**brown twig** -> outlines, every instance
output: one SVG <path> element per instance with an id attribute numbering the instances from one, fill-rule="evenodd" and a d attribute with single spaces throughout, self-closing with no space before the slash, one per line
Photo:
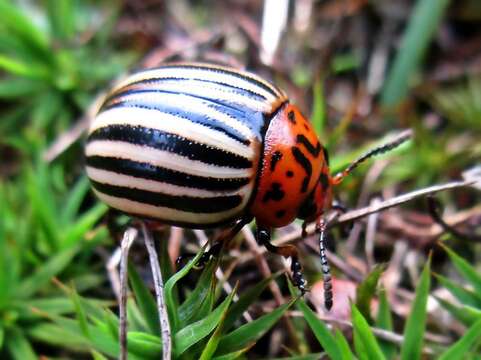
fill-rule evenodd
<path id="1" fill-rule="evenodd" d="M 120 353 L 119 360 L 127 360 L 127 354 L 128 353 L 127 346 L 127 290 L 128 286 L 127 279 L 128 257 L 129 251 L 138 234 L 137 228 L 128 228 L 125 232 L 121 244 L 120 269 L 120 290 L 119 313 L 119 331 Z"/>
<path id="2" fill-rule="evenodd" d="M 164 295 L 164 286 L 157 253 L 155 247 L 152 236 L 152 235 L 143 221 L 141 225 L 142 232 L 149 257 L 154 284 L 155 293 L 156 293 L 159 321 L 161 329 L 162 347 L 162 360 L 170 360 L 172 356 L 172 344 L 170 324 Z"/>

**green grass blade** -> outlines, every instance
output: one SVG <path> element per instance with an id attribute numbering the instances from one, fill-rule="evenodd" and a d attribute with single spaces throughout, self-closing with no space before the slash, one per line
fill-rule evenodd
<path id="1" fill-rule="evenodd" d="M 430 287 L 430 271 L 431 259 L 430 256 L 422 272 L 419 283 L 416 288 L 415 298 L 412 304 L 412 308 L 404 329 L 404 341 L 401 348 L 401 359 L 406 360 L 421 359 L 421 354 L 427 318 L 427 303 Z"/>
<path id="2" fill-rule="evenodd" d="M 198 261 L 202 255 L 205 249 L 204 248 L 185 266 L 171 277 L 165 284 L 164 288 L 166 304 L 169 315 L 170 323 L 173 334 L 179 329 L 180 320 L 178 314 L 178 307 L 175 296 L 174 291 L 174 287 L 179 280 L 186 276 Z"/>
<path id="3" fill-rule="evenodd" d="M 57 275 L 65 269 L 71 262 L 78 251 L 76 247 L 65 250 L 50 258 L 43 266 L 38 268 L 34 273 L 21 282 L 17 291 L 17 296 L 21 298 L 26 298 L 30 297 L 49 283 L 53 277 Z"/>
<path id="4" fill-rule="evenodd" d="M 160 328 L 159 319 L 156 302 L 150 291 L 140 277 L 135 267 L 129 264 L 128 269 L 128 275 L 133 292 L 140 311 L 146 324 L 151 332 L 155 335 L 160 336 Z"/>
<path id="5" fill-rule="evenodd" d="M 480 340 L 481 326 L 481 319 L 480 319 L 470 327 L 460 339 L 455 343 L 448 348 L 437 360 L 458 360 L 465 359 L 466 355 L 477 342 L 478 344 Z"/>
<path id="6" fill-rule="evenodd" d="M 26 97 L 36 93 L 42 90 L 46 85 L 39 81 L 34 81 L 29 79 L 13 77 L 14 78 L 5 78 L 0 80 L 0 99 L 9 100 Z"/>
<path id="7" fill-rule="evenodd" d="M 314 334 L 316 338 L 331 359 L 336 360 L 341 360 L 344 358 L 342 356 L 336 340 L 327 327 L 308 306 L 303 299 L 300 299 L 297 304 L 300 309 L 304 315 L 305 320 L 306 320 Z"/>
<path id="8" fill-rule="evenodd" d="M 204 315 L 202 309 L 204 305 L 209 305 L 204 308 L 208 311 L 213 299 L 209 299 L 209 295 L 214 291 L 215 277 L 215 270 L 217 266 L 217 261 L 211 261 L 203 270 L 195 288 L 188 296 L 184 302 L 180 306 L 178 310 L 178 314 L 181 326 L 185 326 L 190 322 L 197 320 Z"/>
<path id="9" fill-rule="evenodd" d="M 464 259 L 451 250 L 447 246 L 441 245 L 448 255 L 452 262 L 454 266 L 463 277 L 468 281 L 469 281 L 475 290 L 475 293 L 481 294 L 481 275 L 477 272 L 475 268 Z"/>
<path id="10" fill-rule="evenodd" d="M 90 184 L 88 179 L 86 176 L 82 176 L 75 184 L 72 190 L 70 191 L 63 207 L 63 210 L 61 214 L 61 223 L 66 224 L 73 222 L 78 213 L 83 200 L 90 189 Z"/>
<path id="11" fill-rule="evenodd" d="M 93 360 L 109 360 L 99 352 L 95 350 L 91 350 L 91 352 Z"/>
<path id="12" fill-rule="evenodd" d="M 392 316 L 385 290 L 381 290 L 379 294 L 379 308 L 376 321 L 375 323 L 377 327 L 387 330 L 392 331 L 393 327 L 393 323 Z"/>
<path id="13" fill-rule="evenodd" d="M 351 312 L 352 316 L 354 343 L 356 350 L 356 355 L 361 359 L 378 360 L 385 359 L 378 342 L 377 341 L 370 328 L 368 323 L 356 306 L 352 304 Z"/>
<path id="14" fill-rule="evenodd" d="M 386 82 L 381 95 L 381 104 L 387 107 L 394 106 L 403 100 L 408 92 L 410 80 L 420 64 L 422 57 L 434 34 L 437 29 L 450 0 L 417 0 L 402 41 L 391 69 L 388 74 Z"/>
<path id="15" fill-rule="evenodd" d="M 212 359 L 217 349 L 222 335 L 224 330 L 224 322 L 226 318 L 227 314 L 227 311 L 222 314 L 222 317 L 217 327 L 202 351 L 200 358 L 200 360 L 207 360 Z"/>
<path id="16" fill-rule="evenodd" d="M 26 43 L 36 51 L 41 51 L 43 55 L 51 57 L 48 47 L 48 40 L 44 32 L 37 28 L 29 18 L 25 15 L 14 5 L 4 0 L 0 0 L 0 23 L 7 29 L 11 36 L 17 37 Z"/>
<path id="17" fill-rule="evenodd" d="M 325 358 L 324 353 L 312 353 L 310 354 L 300 355 L 296 355 L 287 357 L 277 358 L 271 358 L 268 360 L 316 360 L 323 359 Z"/>
<path id="18" fill-rule="evenodd" d="M 460 303 L 474 307 L 481 308 L 481 295 L 469 289 L 467 289 L 461 285 L 439 274 L 435 274 L 436 278 L 442 286 L 446 288 Z"/>
<path id="19" fill-rule="evenodd" d="M 182 354 L 193 345 L 210 334 L 219 324 L 224 317 L 235 293 L 235 289 L 213 312 L 203 319 L 196 322 L 182 329 L 175 334 L 174 340 L 175 354 L 178 356 Z"/>
<path id="20" fill-rule="evenodd" d="M 317 135 L 322 139 L 325 135 L 324 131 L 326 120 L 326 108 L 323 88 L 324 86 L 322 78 L 315 80 L 313 88 L 313 107 L 312 111 L 311 118 L 312 125 Z"/>
<path id="21" fill-rule="evenodd" d="M 16 76 L 24 77 L 29 79 L 40 80 L 47 80 L 49 77 L 49 72 L 46 68 L 36 65 L 25 63 L 15 58 L 0 54 L 0 68 L 6 72 Z"/>
<path id="22" fill-rule="evenodd" d="M 53 33 L 56 38 L 64 40 L 71 38 L 74 33 L 75 29 L 75 15 L 74 2 L 71 0 L 48 0 L 46 8 L 49 16 L 50 25 Z"/>
<path id="23" fill-rule="evenodd" d="M 458 306 L 451 303 L 441 298 L 437 297 L 436 296 L 436 300 L 440 303 L 442 307 L 446 309 L 449 313 L 466 326 L 470 326 L 474 324 L 477 320 L 481 319 L 481 309 L 477 308 L 467 305 L 463 304 Z"/>
<path id="24" fill-rule="evenodd" d="M 293 305 L 296 300 L 296 298 L 288 303 L 284 304 L 268 314 L 264 315 L 257 319 L 249 323 L 245 324 L 223 337 L 220 342 L 216 354 L 221 355 L 236 351 L 246 347 L 254 343 L 268 331 L 282 316 L 289 307 Z"/>
<path id="25" fill-rule="evenodd" d="M 379 279 L 383 272 L 386 266 L 381 265 L 377 265 L 367 276 L 356 289 L 356 307 L 369 322 L 372 323 L 371 312 L 371 301 L 375 295 Z"/>
<path id="26" fill-rule="evenodd" d="M 11 253 L 11 247 L 7 239 L 7 224 L 15 222 L 15 215 L 10 207 L 7 203 L 6 194 L 8 190 L 6 186 L 0 182 L 0 259 L 0 263 L 2 267 L 0 274 L 0 294 L 0 308 L 7 306 L 18 282 L 15 269 L 19 267 L 21 263 L 20 256 L 14 256 Z M 9 269 L 9 271 L 4 271 L 3 269 Z"/>
<path id="27" fill-rule="evenodd" d="M 129 353 L 133 353 L 137 355 L 143 359 L 158 359 L 161 357 L 162 349 L 161 341 L 159 337 L 149 334 L 142 332 L 132 332 L 134 331 L 128 333 L 128 349 Z"/>
<path id="28" fill-rule="evenodd" d="M 251 347 L 251 345 L 240 350 L 230 353 L 214 357 L 213 360 L 228 360 L 243 359 L 241 356 L 247 352 Z"/>
<path id="29" fill-rule="evenodd" d="M 78 294 L 75 290 L 75 288 L 73 288 L 71 292 L 70 291 L 72 302 L 73 302 L 77 320 L 78 321 L 79 327 L 84 337 L 85 337 L 90 340 L 90 334 L 88 328 L 87 316 L 81 302 L 80 298 Z"/>
<path id="30" fill-rule="evenodd" d="M 252 304 L 257 300 L 262 292 L 271 281 L 276 278 L 280 275 L 280 272 L 269 277 L 264 279 L 254 286 L 245 291 L 242 292 L 242 294 L 236 302 L 230 307 L 226 318 L 224 322 L 224 328 L 227 332 L 247 309 Z"/>
<path id="31" fill-rule="evenodd" d="M 29 202 L 36 218 L 36 219 L 40 224 L 51 251 L 57 250 L 60 242 L 60 234 L 55 201 L 51 185 L 50 175 L 44 166 L 39 166 L 38 168 L 27 170 L 26 184 Z"/>
<path id="32" fill-rule="evenodd" d="M 62 348 L 78 350 L 84 349 L 88 345 L 88 341 L 80 332 L 74 333 L 57 324 L 46 322 L 41 322 L 28 328 L 27 335 L 34 341 L 44 343 L 56 348 Z"/>
<path id="33" fill-rule="evenodd" d="M 393 321 L 391 312 L 388 301 L 386 295 L 386 291 L 382 290 L 379 294 L 379 305 L 377 317 L 375 323 L 376 327 L 387 330 L 392 331 L 393 329 Z M 380 339 L 379 342 L 382 351 L 387 359 L 391 359 L 395 356 L 396 348 L 394 344 L 390 342 Z"/>
<path id="34" fill-rule="evenodd" d="M 71 299 L 67 297 L 56 296 L 54 297 L 45 297 L 34 299 L 30 298 L 25 301 L 17 301 L 17 306 L 19 318 L 26 321 L 31 321 L 33 318 L 38 319 L 37 315 L 32 313 L 32 309 L 37 309 L 40 313 L 44 313 L 50 316 L 71 314 L 75 312 L 75 309 Z M 112 305 L 112 302 L 103 300 L 80 298 L 81 302 L 87 313 L 88 314 L 94 314 L 94 309 L 105 308 Z"/>
<path id="35" fill-rule="evenodd" d="M 90 231 L 99 220 L 104 216 L 108 209 L 106 205 L 102 203 L 98 203 L 86 212 L 80 216 L 77 220 L 68 230 L 61 241 L 61 245 L 63 249 L 69 248 L 76 245 L 80 243 L 86 233 Z"/>
<path id="36" fill-rule="evenodd" d="M 33 347 L 23 333 L 17 328 L 9 329 L 9 333 L 6 339 L 6 347 L 11 356 L 12 360 L 37 360 Z"/>
<path id="37" fill-rule="evenodd" d="M 349 346 L 349 344 L 342 332 L 338 329 L 336 329 L 335 332 L 335 338 L 343 360 L 350 360 L 354 359 L 354 356 Z"/>

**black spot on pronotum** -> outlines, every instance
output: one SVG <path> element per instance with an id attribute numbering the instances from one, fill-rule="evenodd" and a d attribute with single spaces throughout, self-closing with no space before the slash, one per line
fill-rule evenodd
<path id="1" fill-rule="evenodd" d="M 319 180 L 323 190 L 325 190 L 324 191 L 328 189 L 330 184 L 328 176 L 324 173 L 322 173 L 320 174 L 320 178 Z"/>
<path id="2" fill-rule="evenodd" d="M 292 152 L 294 157 L 298 163 L 302 166 L 306 173 L 306 177 L 303 180 L 303 182 L 301 188 L 301 193 L 307 192 L 307 188 L 312 174 L 312 166 L 310 162 L 306 157 L 300 150 L 298 147 L 292 147 Z"/>
<path id="3" fill-rule="evenodd" d="M 285 216 L 286 212 L 286 210 L 280 210 L 275 213 L 276 218 L 280 218 L 279 219 Z"/>
<path id="4" fill-rule="evenodd" d="M 293 171 L 289 170 L 287 172 L 286 170 L 286 175 L 288 178 L 292 178 L 294 175 Z"/>
<path id="5" fill-rule="evenodd" d="M 282 158 L 283 154 L 279 151 L 275 151 L 272 156 L 270 162 L 270 168 L 271 172 L 274 172 L 275 168 L 277 164 Z"/>
<path id="6" fill-rule="evenodd" d="M 285 195 L 285 193 L 282 189 L 281 184 L 276 182 L 272 182 L 270 189 L 266 192 L 262 200 L 264 203 L 270 200 L 277 201 L 279 201 L 283 199 Z"/>
<path id="7" fill-rule="evenodd" d="M 291 123 L 296 124 L 295 114 L 293 110 L 289 111 L 287 115 L 288 117 L 288 119 Z"/>
<path id="8" fill-rule="evenodd" d="M 318 141 L 316 146 L 312 145 L 309 141 L 304 135 L 300 134 L 298 135 L 297 136 L 297 143 L 303 144 L 307 150 L 313 157 L 317 157 L 319 154 L 321 150 L 321 145 Z"/>

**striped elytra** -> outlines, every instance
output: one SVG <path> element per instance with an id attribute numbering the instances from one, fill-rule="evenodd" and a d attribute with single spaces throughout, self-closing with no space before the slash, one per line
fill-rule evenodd
<path id="1" fill-rule="evenodd" d="M 155 219 L 165 223 L 194 228 L 206 228 L 228 223 L 245 216 L 252 216 L 265 226 L 281 226 L 290 222 L 297 216 L 308 195 L 312 195 L 321 173 L 327 171 L 318 140 L 309 124 L 295 107 L 290 105 L 284 92 L 265 80 L 253 74 L 215 65 L 196 63 L 181 63 L 144 70 L 130 76 L 113 89 L 106 98 L 91 125 L 86 146 L 86 170 L 96 195 L 111 207 L 139 218 Z"/>

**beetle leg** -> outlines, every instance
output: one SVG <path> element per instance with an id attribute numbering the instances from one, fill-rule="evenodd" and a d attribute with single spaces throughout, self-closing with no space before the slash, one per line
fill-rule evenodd
<path id="1" fill-rule="evenodd" d="M 320 233 L 319 242 L 320 257 L 322 270 L 323 274 L 324 298 L 324 303 L 327 310 L 331 310 L 333 303 L 333 299 L 332 280 L 329 263 L 327 258 L 325 244 L 327 236 L 327 225 L 325 219 L 322 217 L 320 217 L 317 222 L 317 229 Z"/>
<path id="2" fill-rule="evenodd" d="M 218 257 L 222 250 L 227 247 L 229 242 L 240 232 L 242 228 L 252 220 L 252 217 L 244 217 L 236 222 L 232 227 L 228 228 L 221 232 L 213 242 L 213 244 L 208 251 L 205 252 L 200 258 L 196 265 L 197 268 L 202 268 L 212 258 Z"/>
<path id="3" fill-rule="evenodd" d="M 256 238 L 259 244 L 264 245 L 268 251 L 282 256 L 286 258 L 291 258 L 291 265 L 292 279 L 293 285 L 299 289 L 303 295 L 307 291 L 306 287 L 307 283 L 302 272 L 302 267 L 299 261 L 298 251 L 296 247 L 293 245 L 275 246 L 270 242 L 271 238 L 271 230 L 268 228 L 258 227 L 256 231 Z"/>

